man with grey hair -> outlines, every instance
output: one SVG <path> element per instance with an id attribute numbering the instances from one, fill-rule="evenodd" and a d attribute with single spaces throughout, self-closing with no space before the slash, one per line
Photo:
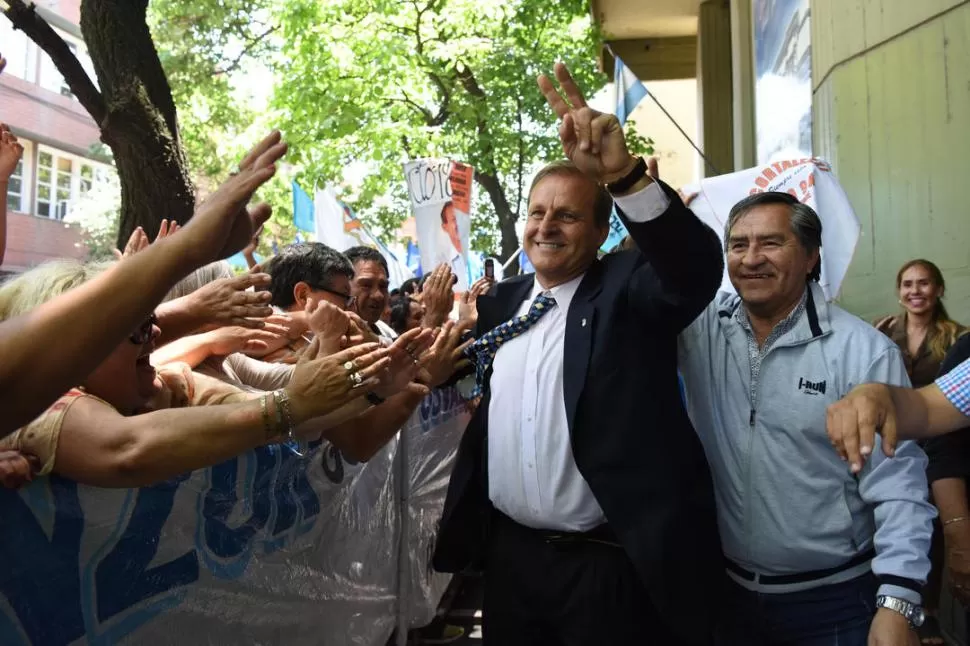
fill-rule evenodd
<path id="1" fill-rule="evenodd" d="M 927 502 L 926 457 L 915 443 L 903 443 L 892 460 L 875 451 L 865 470 L 854 476 L 831 446 L 826 434 L 826 407 L 843 397 L 854 385 L 875 381 L 907 386 L 908 380 L 898 347 L 865 322 L 826 302 L 819 284 L 822 223 L 815 211 L 787 193 L 769 192 L 750 195 L 732 208 L 724 234 L 729 277 L 738 294 L 722 294 L 680 335 L 679 366 L 686 385 L 689 414 L 704 446 L 714 477 L 720 535 L 731 589 L 722 598 L 718 643 L 733 646 L 776 646 L 870 645 L 904 646 L 922 620 L 920 591 L 929 571 L 928 551 L 934 510 Z"/>

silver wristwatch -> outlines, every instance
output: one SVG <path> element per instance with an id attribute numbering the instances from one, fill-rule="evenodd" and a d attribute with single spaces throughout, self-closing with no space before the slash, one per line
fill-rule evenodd
<path id="1" fill-rule="evenodd" d="M 919 628 L 924 623 L 925 617 L 924 611 L 920 606 L 900 598 L 884 595 L 880 595 L 876 597 L 876 606 L 879 608 L 886 608 L 900 614 L 907 619 L 913 628 Z"/>

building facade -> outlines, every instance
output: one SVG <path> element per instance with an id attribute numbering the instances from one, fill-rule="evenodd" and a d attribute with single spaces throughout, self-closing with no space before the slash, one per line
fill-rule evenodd
<path id="1" fill-rule="evenodd" d="M 780 153 L 816 155 L 830 162 L 861 223 L 862 234 L 839 298 L 841 305 L 867 319 L 897 311 L 895 274 L 906 260 L 923 257 L 938 263 L 947 279 L 946 303 L 953 317 L 970 324 L 970 216 L 961 189 L 970 170 L 965 143 L 970 137 L 970 0 L 649 0 L 590 0 L 593 17 L 604 33 L 603 68 L 611 71 L 610 51 L 621 57 L 649 88 L 651 81 L 696 78 L 698 99 L 697 117 L 700 145 L 720 173 L 753 167 Z"/>
<path id="2" fill-rule="evenodd" d="M 9 184 L 7 199 L 7 249 L 2 272 L 18 272 L 53 258 L 70 257 L 82 258 L 87 254 L 78 225 L 66 222 L 87 193 L 99 182 L 108 181 L 114 170 L 99 141 L 99 129 L 76 99 L 47 55 L 4 17 L 0 15 L 0 50 L 9 63 L 0 78 L 0 121 L 7 124 L 25 147 L 24 156 Z M 38 3 L 37 10 L 68 44 L 95 82 L 95 75 L 78 26 L 81 0 L 48 0 Z"/>

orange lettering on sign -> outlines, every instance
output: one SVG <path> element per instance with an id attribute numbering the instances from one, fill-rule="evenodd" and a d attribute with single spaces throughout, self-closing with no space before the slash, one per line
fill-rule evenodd
<path id="1" fill-rule="evenodd" d="M 355 218 L 352 214 L 348 208 L 344 208 L 344 229 L 345 233 L 350 233 L 361 227 L 360 221 Z"/>
<path id="2" fill-rule="evenodd" d="M 451 186 L 452 202 L 457 209 L 465 213 L 471 213 L 471 186 L 473 179 L 474 169 L 470 166 L 458 163 L 454 163 L 451 170 L 449 178 Z"/>

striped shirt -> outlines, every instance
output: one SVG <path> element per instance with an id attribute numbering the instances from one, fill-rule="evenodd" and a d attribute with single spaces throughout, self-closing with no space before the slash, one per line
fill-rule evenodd
<path id="1" fill-rule="evenodd" d="M 947 374 L 937 379 L 935 383 L 953 406 L 966 416 L 970 418 L 970 359 L 964 361 Z"/>

